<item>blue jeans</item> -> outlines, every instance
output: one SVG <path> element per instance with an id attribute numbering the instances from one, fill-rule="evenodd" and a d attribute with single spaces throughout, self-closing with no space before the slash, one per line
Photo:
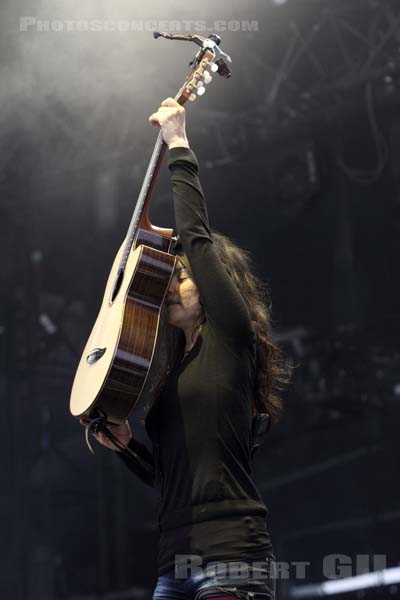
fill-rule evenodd
<path id="1" fill-rule="evenodd" d="M 248 563 L 246 570 L 246 563 L 240 562 L 210 563 L 199 571 L 182 578 L 182 573 L 177 572 L 177 577 L 174 569 L 159 577 L 153 595 L 153 600 L 204 600 L 217 597 L 234 596 L 240 600 L 275 600 L 275 557 L 268 557 L 263 561 Z"/>

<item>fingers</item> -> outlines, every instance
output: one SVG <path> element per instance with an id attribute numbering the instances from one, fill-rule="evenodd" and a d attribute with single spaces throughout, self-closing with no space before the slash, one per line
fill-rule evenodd
<path id="1" fill-rule="evenodd" d="M 149 122 L 154 125 L 158 125 L 161 126 L 165 120 L 166 114 L 165 115 L 161 112 L 162 108 L 159 108 L 157 112 L 153 113 L 149 118 Z M 165 110 L 169 110 L 171 109 L 167 109 Z"/>
<path id="2" fill-rule="evenodd" d="M 101 443 L 104 445 L 106 445 L 108 441 L 108 438 L 101 432 L 97 432 L 93 434 L 96 439 Z"/>
<path id="3" fill-rule="evenodd" d="M 153 125 L 157 125 L 161 126 L 163 122 L 161 115 L 159 112 L 157 112 L 150 115 L 149 120 L 149 122 Z"/>
<path id="4" fill-rule="evenodd" d="M 153 124 L 154 125 L 160 125 L 160 126 L 171 116 L 175 114 L 175 110 L 171 112 L 171 108 L 164 108 L 160 107 L 157 112 L 152 114 L 149 118 L 149 122 Z"/>
<path id="5" fill-rule="evenodd" d="M 161 102 L 161 107 L 175 107 L 182 108 L 179 104 L 174 98 L 170 97 L 167 98 Z"/>
<path id="6" fill-rule="evenodd" d="M 184 112 L 185 110 L 177 101 L 172 98 L 167 98 L 161 102 L 161 104 L 157 111 L 149 116 L 149 122 L 154 125 L 162 126 L 169 116 L 175 115 L 181 112 Z M 174 108 L 176 110 L 170 110 Z"/>

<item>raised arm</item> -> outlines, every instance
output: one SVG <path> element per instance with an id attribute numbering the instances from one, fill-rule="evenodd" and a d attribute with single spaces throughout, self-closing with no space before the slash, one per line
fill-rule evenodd
<path id="1" fill-rule="evenodd" d="M 173 190 L 174 210 L 176 227 L 202 300 L 207 320 L 217 333 L 229 341 L 245 343 L 252 340 L 253 336 L 249 314 L 245 303 L 218 256 L 214 246 L 210 230 L 204 194 L 198 176 L 198 164 L 195 154 L 190 148 L 180 147 L 175 147 L 170 150 L 169 165 Z"/>
<path id="2" fill-rule="evenodd" d="M 245 303 L 220 260 L 214 247 L 209 225 L 204 195 L 198 176 L 198 163 L 195 155 L 189 147 L 185 129 L 185 111 L 174 99 L 168 98 L 161 103 L 161 107 L 149 119 L 152 123 L 161 126 L 164 139 L 170 149 L 169 166 L 171 173 L 176 227 L 200 294 L 208 322 L 218 334 L 228 341 L 246 344 L 254 340 L 249 313 Z"/>

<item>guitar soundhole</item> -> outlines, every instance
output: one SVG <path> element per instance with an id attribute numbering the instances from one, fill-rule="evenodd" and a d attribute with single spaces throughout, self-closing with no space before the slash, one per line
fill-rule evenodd
<path id="1" fill-rule="evenodd" d="M 117 277 L 114 287 L 111 297 L 111 303 L 114 302 L 115 298 L 116 298 L 121 287 L 122 282 L 123 278 L 123 270 L 120 270 Z"/>
<path id="2" fill-rule="evenodd" d="M 86 358 L 87 363 L 89 364 L 93 364 L 99 360 L 105 353 L 106 352 L 106 348 L 97 348 L 93 350 L 92 350 Z"/>

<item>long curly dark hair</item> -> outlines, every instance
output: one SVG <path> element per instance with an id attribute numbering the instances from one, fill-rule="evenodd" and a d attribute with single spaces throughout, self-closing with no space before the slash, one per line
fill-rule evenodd
<path id="1" fill-rule="evenodd" d="M 290 369 L 285 353 L 271 339 L 271 302 L 267 287 L 257 276 L 254 272 L 250 253 L 236 245 L 230 238 L 218 232 L 213 230 L 212 235 L 213 243 L 218 256 L 247 305 L 257 341 L 257 363 L 255 387 L 255 392 L 253 400 L 253 414 L 269 412 L 272 423 L 277 422 L 282 412 L 282 404 L 281 393 L 290 381 Z M 155 359 L 157 373 L 151 391 L 152 401 L 146 405 L 147 411 L 162 389 L 163 384 L 169 372 L 173 369 L 182 353 L 185 342 L 184 334 L 181 330 L 168 324 L 162 316 L 157 350 Z"/>
<path id="2" fill-rule="evenodd" d="M 285 353 L 271 339 L 271 302 L 267 286 L 255 275 L 250 253 L 236 245 L 231 239 L 220 233 L 213 231 L 212 236 L 215 249 L 237 289 L 247 304 L 257 341 L 257 364 L 253 412 L 259 413 L 266 412 L 270 414 L 273 424 L 278 420 L 282 412 L 282 404 L 281 393 L 290 381 L 290 369 Z"/>

